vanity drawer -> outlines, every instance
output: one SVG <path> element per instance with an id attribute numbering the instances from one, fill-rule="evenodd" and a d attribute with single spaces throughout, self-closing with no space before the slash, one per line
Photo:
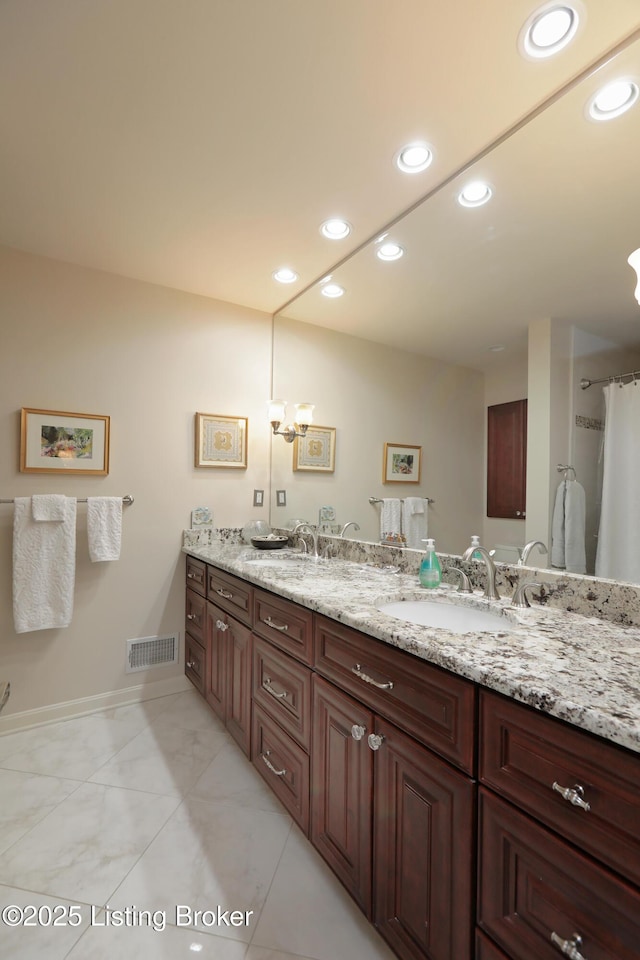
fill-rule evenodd
<path id="1" fill-rule="evenodd" d="M 475 689 L 472 683 L 431 665 L 411 655 L 324 617 L 317 616 L 315 623 L 315 666 L 317 671 L 365 704 L 468 773 L 473 773 L 474 753 Z"/>
<path id="2" fill-rule="evenodd" d="M 564 953 L 595 960 L 637 960 L 640 941 L 640 893 L 502 800 L 482 788 L 480 792 L 479 851 L 479 924 L 513 960 L 555 960 Z M 576 954 L 569 952 L 576 934 L 582 939 L 576 943 Z"/>
<path id="3" fill-rule="evenodd" d="M 487 937 L 480 931 L 476 931 L 476 947 L 475 960 L 508 960 L 505 954 Z"/>
<path id="4" fill-rule="evenodd" d="M 311 671 L 261 638 L 256 637 L 254 643 L 253 700 L 308 752 L 310 746 L 311 705 Z"/>
<path id="5" fill-rule="evenodd" d="M 313 615 L 310 611 L 292 602 L 264 591 L 256 590 L 254 594 L 254 633 L 268 640 L 276 646 L 306 664 L 311 665 L 313 661 Z"/>
<path id="6" fill-rule="evenodd" d="M 253 708 L 252 753 L 252 762 L 260 774 L 307 836 L 309 831 L 310 765 L 308 754 L 293 739 L 283 732 L 275 722 L 254 703 Z"/>
<path id="7" fill-rule="evenodd" d="M 204 597 L 206 594 L 206 564 L 201 561 L 187 555 L 186 562 L 186 580 L 187 586 Z"/>
<path id="8" fill-rule="evenodd" d="M 186 602 L 185 607 L 186 629 L 194 638 L 204 645 L 205 641 L 206 600 L 199 594 L 188 588 L 186 591 Z"/>
<path id="9" fill-rule="evenodd" d="M 230 613 L 246 626 L 251 626 L 252 618 L 252 595 L 253 591 L 250 585 L 238 578 L 223 572 L 208 565 L 207 570 L 207 597 L 221 608 Z"/>
<path id="10" fill-rule="evenodd" d="M 206 655 L 205 648 L 195 639 L 186 632 L 185 639 L 185 674 L 190 681 L 194 684 L 199 693 L 204 694 L 204 684 L 206 665 Z"/>
<path id="11" fill-rule="evenodd" d="M 523 809 L 635 883 L 640 882 L 640 757 L 523 705 L 487 691 L 482 691 L 480 703 L 480 779 Z M 564 798 L 554 787 L 554 783 L 563 788 L 574 789 L 579 785 L 588 810 Z"/>

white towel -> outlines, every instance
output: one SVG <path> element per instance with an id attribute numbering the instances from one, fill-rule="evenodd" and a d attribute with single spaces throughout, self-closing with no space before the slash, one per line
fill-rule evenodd
<path id="1" fill-rule="evenodd" d="M 552 542 L 551 561 L 553 567 L 564 569 L 573 573 L 586 573 L 585 533 L 586 515 L 586 501 L 584 488 L 575 480 L 563 480 L 557 490 L 552 521 Z"/>
<path id="2" fill-rule="evenodd" d="M 42 522 L 33 519 L 31 498 L 16 498 L 14 504 L 13 557 L 13 607 L 15 631 L 19 633 L 48 629 L 67 627 L 72 620 L 75 576 L 76 499 L 66 498 L 64 519 L 60 521 Z"/>
<path id="3" fill-rule="evenodd" d="M 428 535 L 428 527 L 427 504 L 424 498 L 416 497 L 408 497 L 404 499 L 402 513 L 402 523 L 407 545 L 408 547 L 418 549 L 424 549 L 422 541 L 426 539 Z"/>
<path id="4" fill-rule="evenodd" d="M 31 499 L 33 519 L 39 521 L 61 521 L 65 519 L 66 513 L 66 497 L 62 495 L 50 495 L 34 495 Z"/>
<path id="5" fill-rule="evenodd" d="M 91 561 L 96 562 L 118 560 L 120 556 L 122 523 L 122 498 L 110 497 L 88 497 L 87 526 L 89 553 Z"/>
<path id="6" fill-rule="evenodd" d="M 399 535 L 402 533 L 401 519 L 401 504 L 399 498 L 386 498 L 382 500 L 382 506 L 380 516 L 380 539 L 383 540 L 390 536 Z"/>

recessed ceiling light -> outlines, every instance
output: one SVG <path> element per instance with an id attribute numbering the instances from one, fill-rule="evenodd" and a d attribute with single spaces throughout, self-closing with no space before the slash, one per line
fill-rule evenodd
<path id="1" fill-rule="evenodd" d="M 384 261 L 393 261 L 401 258 L 404 254 L 404 249 L 398 244 L 392 241 L 386 241 L 380 245 L 376 251 L 376 254 L 378 258 Z"/>
<path id="2" fill-rule="evenodd" d="M 635 104 L 639 96 L 639 87 L 635 82 L 627 80 L 618 80 L 610 83 L 597 92 L 590 100 L 588 106 L 588 115 L 595 120 L 606 120 L 620 116 Z"/>
<path id="3" fill-rule="evenodd" d="M 321 293 L 325 296 L 331 298 L 337 298 L 343 295 L 345 291 L 342 287 L 335 283 L 328 283 L 321 287 Z"/>
<path id="4" fill-rule="evenodd" d="M 329 239 L 342 239 L 346 237 L 350 234 L 352 227 L 347 221 L 337 218 L 332 218 L 323 222 L 320 228 L 322 234 Z"/>
<path id="5" fill-rule="evenodd" d="M 525 56 L 536 59 L 543 59 L 554 55 L 568 45 L 574 37 L 578 29 L 579 17 L 576 6 L 554 2 L 550 2 L 539 8 L 528 18 L 521 31 L 519 43 L 521 50 Z"/>
<path id="6" fill-rule="evenodd" d="M 433 153 L 426 143 L 413 143 L 405 146 L 396 154 L 395 159 L 396 164 L 401 171 L 409 173 L 415 173 L 420 172 L 427 168 L 431 163 L 433 158 Z"/>
<path id="7" fill-rule="evenodd" d="M 482 181 L 473 181 L 463 188 L 458 197 L 458 202 L 465 207 L 475 207 L 480 206 L 487 202 L 492 196 L 492 191 L 488 184 Z"/>
<path id="8" fill-rule="evenodd" d="M 273 278 L 280 283 L 294 283 L 298 278 L 298 274 L 289 268 L 281 268 L 273 273 Z"/>

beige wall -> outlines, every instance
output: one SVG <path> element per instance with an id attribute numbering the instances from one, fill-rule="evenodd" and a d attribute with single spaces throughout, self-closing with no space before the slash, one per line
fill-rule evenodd
<path id="1" fill-rule="evenodd" d="M 437 550 L 462 554 L 472 533 L 481 532 L 483 459 L 483 375 L 477 372 L 293 320 L 277 318 L 274 339 L 274 393 L 290 402 L 306 401 L 315 403 L 314 423 L 337 427 L 335 474 L 292 472 L 292 449 L 280 438 L 274 438 L 272 493 L 279 488 L 287 491 L 287 508 L 273 508 L 272 517 L 279 523 L 298 516 L 316 523 L 320 505 L 335 506 L 340 524 L 352 519 L 360 523 L 361 532 L 349 536 L 374 541 L 379 538 L 379 507 L 370 506 L 368 497 L 429 496 L 436 501 L 429 508 L 429 536 L 435 537 Z M 422 476 L 420 485 L 385 484 L 381 481 L 384 442 L 422 446 Z"/>
<path id="2" fill-rule="evenodd" d="M 143 637 L 183 631 L 184 559 L 180 552 L 182 530 L 190 524 L 190 509 L 203 504 L 212 507 L 217 526 L 241 525 L 250 519 L 268 519 L 270 437 L 264 409 L 270 390 L 271 319 L 267 314 L 0 248 L 0 444 L 5 456 L 0 460 L 0 499 L 49 492 L 74 496 L 134 494 L 135 504 L 125 509 L 121 560 L 111 563 L 91 564 L 86 545 L 86 506 L 79 505 L 75 607 L 71 627 L 17 635 L 13 629 L 11 581 L 12 507 L 0 504 L 0 679 L 10 679 L 13 690 L 2 719 L 18 712 L 161 680 L 180 679 L 182 666 L 125 674 L 125 640 Z M 37 476 L 18 472 L 19 412 L 21 407 L 103 414 L 111 416 L 111 463 L 108 477 Z M 198 411 L 249 417 L 248 470 L 194 468 L 194 413 Z M 253 488 L 265 489 L 265 509 L 252 507 Z"/>

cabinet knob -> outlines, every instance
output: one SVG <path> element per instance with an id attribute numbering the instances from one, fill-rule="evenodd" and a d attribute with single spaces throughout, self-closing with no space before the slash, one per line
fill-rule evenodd
<path id="1" fill-rule="evenodd" d="M 561 952 L 571 960 L 587 960 L 578 948 L 582 945 L 582 937 L 575 932 L 570 940 L 565 940 L 553 931 L 551 934 L 551 941 L 558 947 Z"/>
<path id="2" fill-rule="evenodd" d="M 185 664 L 187 668 L 193 668 L 196 666 L 196 662 L 194 661 L 187 661 L 186 664 Z"/>
<path id="3" fill-rule="evenodd" d="M 260 756 L 263 761 L 271 772 L 280 777 L 285 776 L 287 772 L 285 768 L 279 770 L 273 765 L 269 759 L 270 751 L 268 750 L 263 753 Z"/>
<path id="4" fill-rule="evenodd" d="M 380 748 L 385 739 L 384 736 L 375 734 L 370 734 L 367 739 L 368 745 L 372 751 L 376 751 Z"/>
<path id="5" fill-rule="evenodd" d="M 192 621 L 195 623 L 198 623 L 198 616 L 195 614 L 187 614 L 186 617 L 187 620 Z"/>
<path id="6" fill-rule="evenodd" d="M 351 734 L 353 739 L 357 741 L 361 740 L 365 736 L 366 729 L 363 725 L 353 724 L 351 730 Z"/>
<path id="7" fill-rule="evenodd" d="M 575 784 L 573 788 L 563 787 L 554 781 L 552 789 L 560 794 L 562 797 L 573 805 L 579 807 L 587 812 L 591 809 L 589 803 L 584 800 L 584 789 L 580 784 Z"/>
<path id="8" fill-rule="evenodd" d="M 229 629 L 229 624 L 228 624 L 223 621 L 217 618 L 216 623 L 216 628 L 221 631 L 223 632 Z"/>

